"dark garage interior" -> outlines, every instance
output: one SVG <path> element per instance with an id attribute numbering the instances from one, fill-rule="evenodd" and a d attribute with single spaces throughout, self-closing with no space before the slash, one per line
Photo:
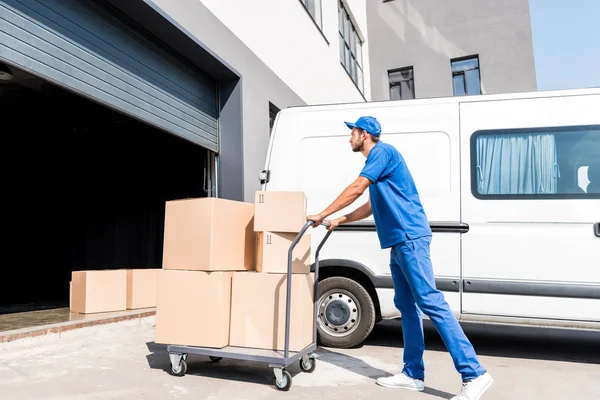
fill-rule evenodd
<path id="1" fill-rule="evenodd" d="M 48 308 L 68 306 L 71 270 L 161 268 L 165 200 L 207 196 L 205 177 L 209 152 L 199 146 L 152 127 L 13 67 L 9 66 L 14 78 L 9 81 L 0 81 L 0 111 L 3 141 L 3 182 L 5 243 L 0 284 L 0 314 Z"/>

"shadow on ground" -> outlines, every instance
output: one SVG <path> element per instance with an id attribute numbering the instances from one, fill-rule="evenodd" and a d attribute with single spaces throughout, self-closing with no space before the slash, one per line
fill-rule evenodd
<path id="1" fill-rule="evenodd" d="M 579 331 L 562 329 L 470 323 L 461 323 L 467 336 L 475 348 L 477 354 L 487 356 L 571 362 L 593 364 L 600 364 L 600 331 Z M 403 348 L 401 321 L 397 320 L 379 322 L 368 339 L 362 345 L 369 346 Z M 428 319 L 424 322 L 426 350 L 434 351 L 447 351 L 440 337 Z"/>
<path id="2" fill-rule="evenodd" d="M 318 359 L 322 362 L 328 363 L 347 370 L 354 373 L 359 374 L 365 377 L 373 379 L 373 383 L 374 385 L 377 378 L 391 376 L 389 372 L 376 368 L 359 358 L 336 352 L 332 349 L 320 347 L 317 351 L 320 356 Z M 445 399 L 451 399 L 455 395 L 450 393 L 431 388 L 426 386 L 424 392 L 424 393 Z"/>
<path id="3" fill-rule="evenodd" d="M 463 327 L 479 355 L 513 358 L 559 361 L 595 364 L 600 364 L 600 333 L 589 331 L 571 331 L 556 329 L 475 324 L 463 323 Z M 265 363 L 225 359 L 217 363 L 213 362 L 207 356 L 188 355 L 188 365 L 187 374 L 229 381 L 235 381 L 267 385 L 276 391 L 273 382 L 273 370 Z M 321 363 L 326 363 L 373 380 L 373 385 L 378 377 L 389 376 L 390 373 L 373 366 L 361 359 L 348 354 L 351 350 L 340 351 L 334 348 L 318 347 L 317 372 Z M 403 345 L 401 324 L 398 319 L 377 324 L 371 335 L 360 347 L 389 347 L 402 351 Z M 146 357 L 150 367 L 171 374 L 171 366 L 166 345 L 147 342 L 149 353 Z M 426 350 L 446 352 L 446 348 L 429 320 L 424 322 Z M 455 395 L 426 386 L 425 393 L 444 399 L 450 399 Z M 286 368 L 293 377 L 302 373 L 297 362 Z"/>

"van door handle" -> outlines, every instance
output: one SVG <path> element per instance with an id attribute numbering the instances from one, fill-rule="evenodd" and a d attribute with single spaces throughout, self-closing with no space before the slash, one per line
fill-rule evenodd
<path id="1" fill-rule="evenodd" d="M 600 222 L 598 222 L 594 224 L 594 233 L 596 237 L 600 237 Z"/>

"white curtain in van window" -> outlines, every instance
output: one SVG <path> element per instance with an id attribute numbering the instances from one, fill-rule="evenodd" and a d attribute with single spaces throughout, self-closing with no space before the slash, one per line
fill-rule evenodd
<path id="1" fill-rule="evenodd" d="M 504 135 L 482 135 L 477 138 L 477 163 L 478 183 L 477 187 L 480 194 L 509 194 L 513 195 L 526 194 L 550 194 L 557 193 L 557 180 L 559 175 L 555 137 L 551 134 L 527 134 L 523 135 L 508 134 Z"/>

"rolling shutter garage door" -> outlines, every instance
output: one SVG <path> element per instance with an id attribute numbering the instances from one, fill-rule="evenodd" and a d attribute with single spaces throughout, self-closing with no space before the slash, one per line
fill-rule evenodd
<path id="1" fill-rule="evenodd" d="M 129 115 L 203 146 L 212 151 L 218 151 L 217 83 L 208 76 L 169 51 L 153 43 L 149 37 L 125 23 L 103 3 L 97 0 L 0 0 L 0 59 L 28 71 L 73 90 Z"/>

